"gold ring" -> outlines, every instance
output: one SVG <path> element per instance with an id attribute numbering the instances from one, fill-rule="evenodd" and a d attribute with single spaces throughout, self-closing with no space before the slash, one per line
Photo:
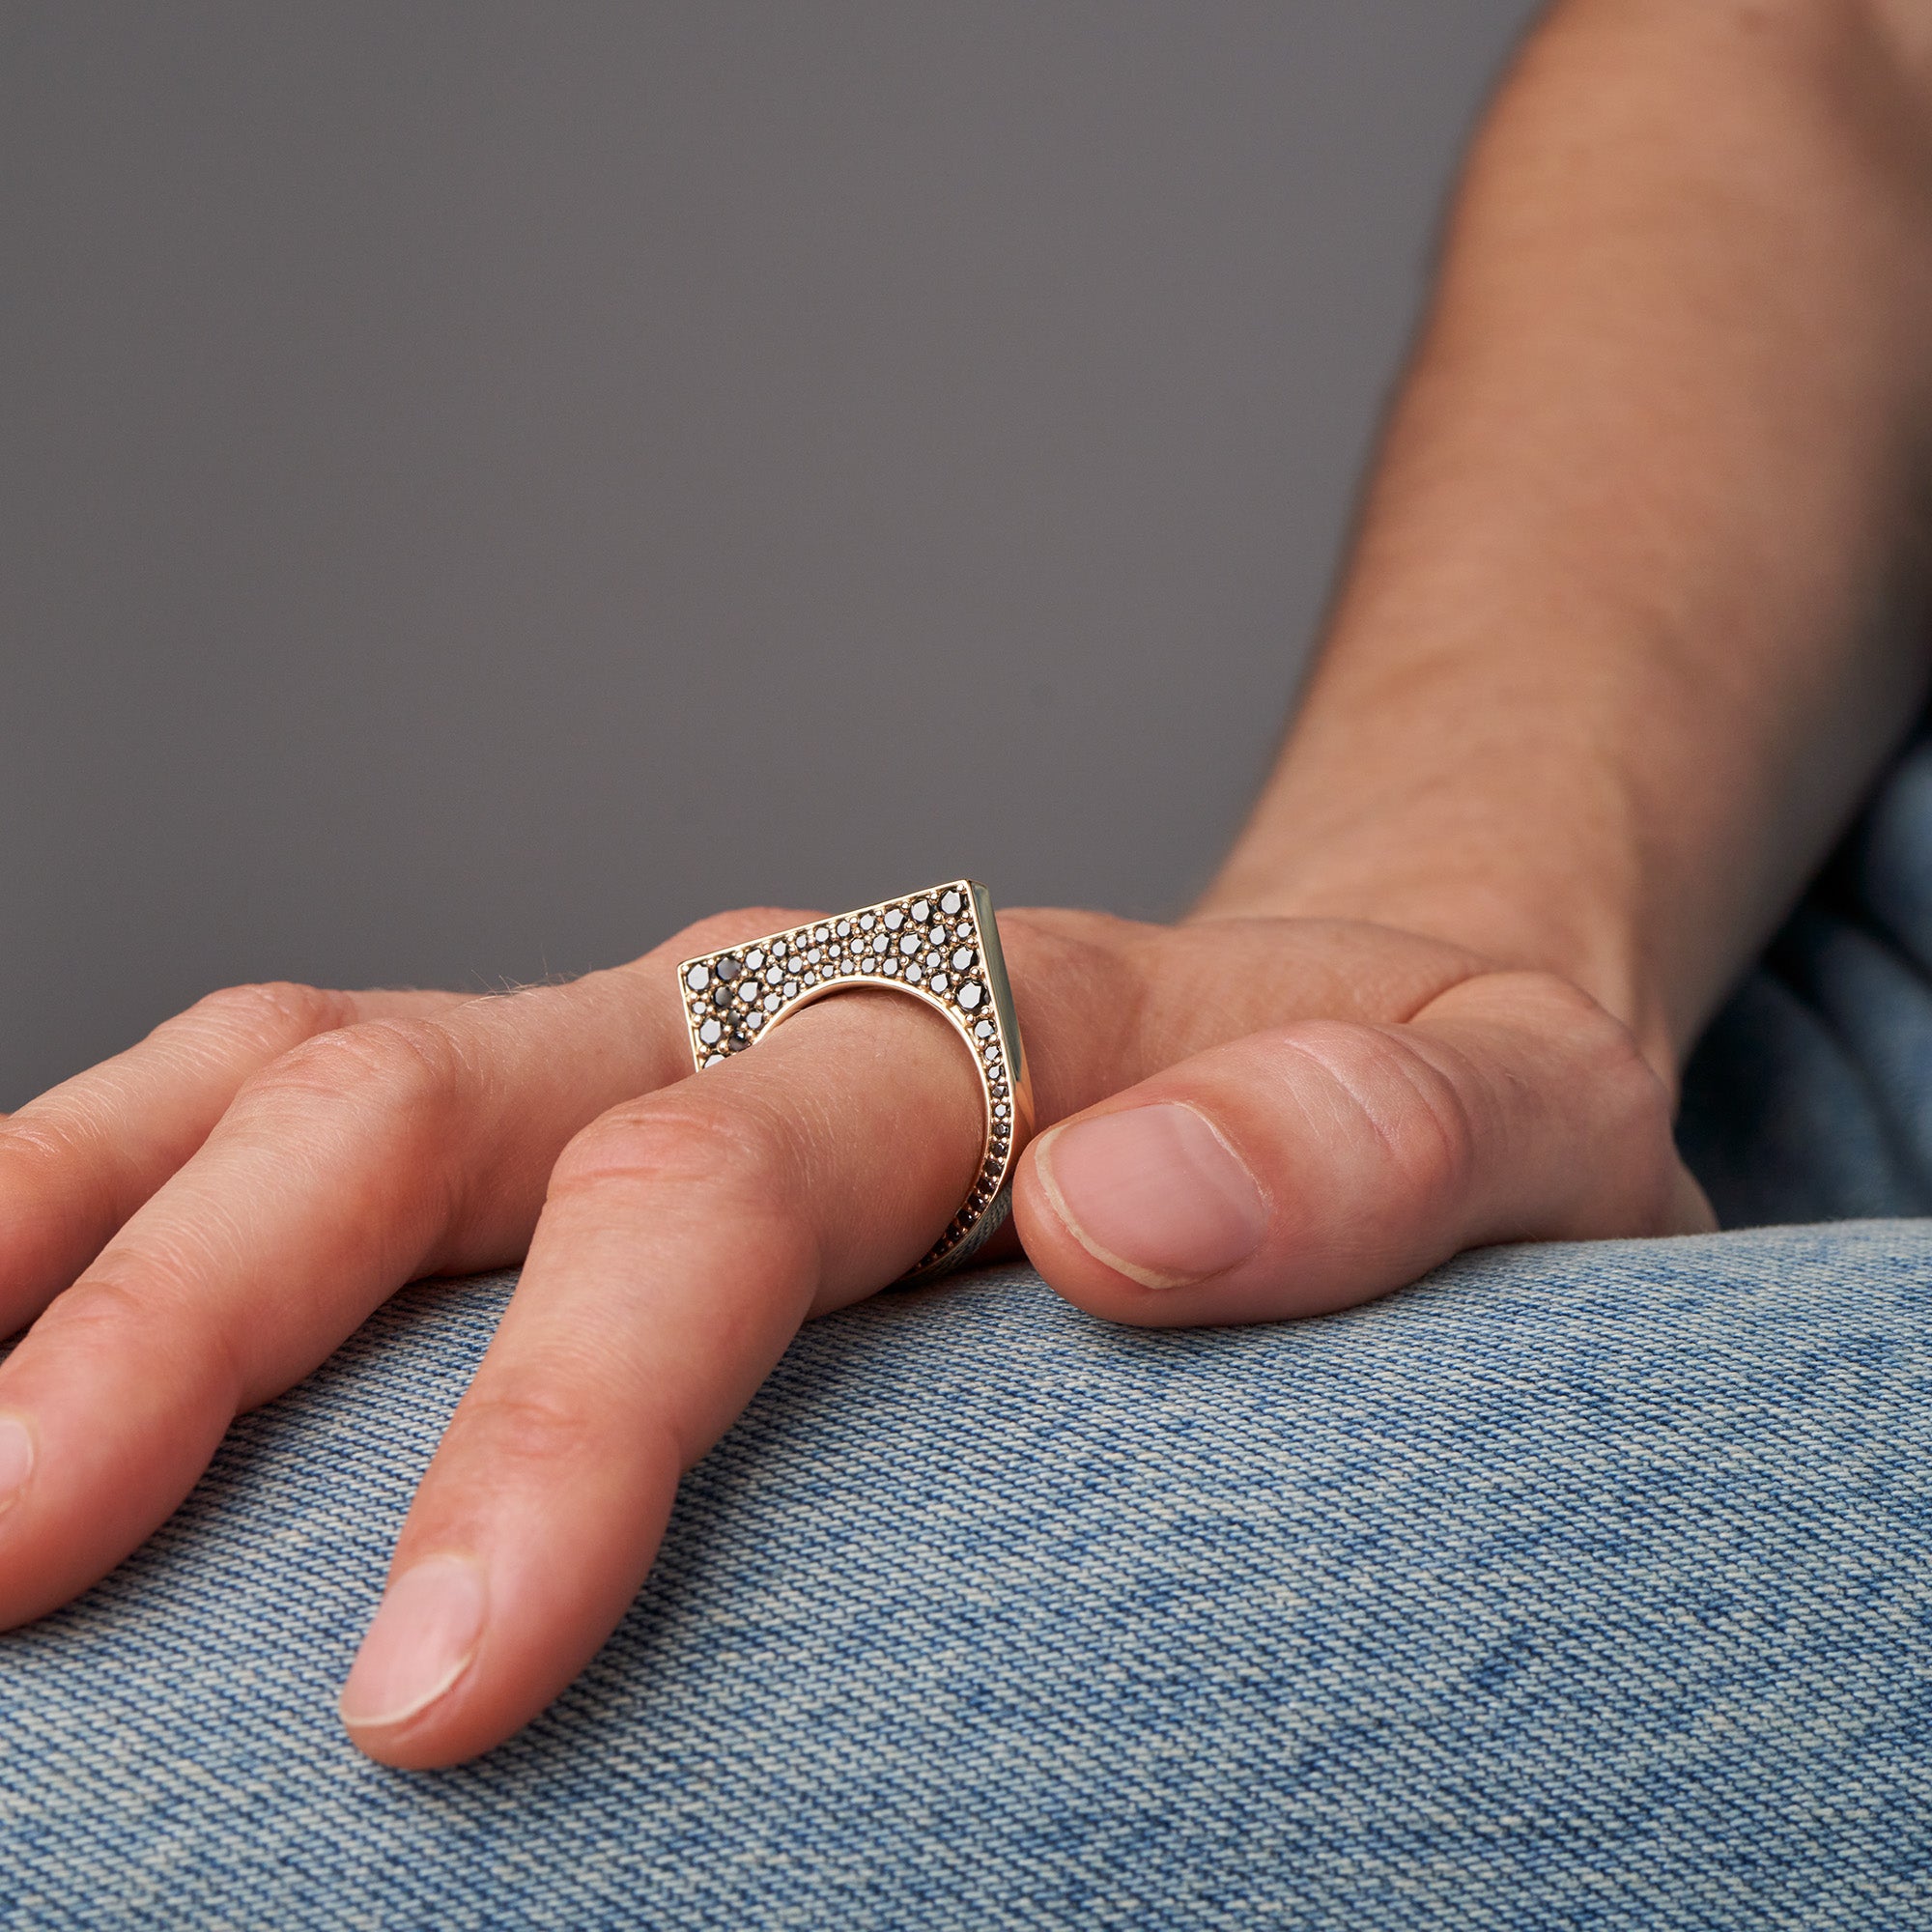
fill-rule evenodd
<path id="1" fill-rule="evenodd" d="M 914 996 L 942 1013 L 971 1049 L 984 1101 L 985 1132 L 979 1176 L 946 1230 L 904 1280 L 927 1279 L 960 1264 L 999 1229 L 1009 1213 L 1012 1170 L 1034 1125 L 1030 1084 L 990 895 L 974 880 L 958 880 L 790 928 L 680 963 L 678 975 L 696 1065 L 701 1072 L 749 1048 L 780 1022 L 816 1000 L 860 987 L 883 987 Z"/>

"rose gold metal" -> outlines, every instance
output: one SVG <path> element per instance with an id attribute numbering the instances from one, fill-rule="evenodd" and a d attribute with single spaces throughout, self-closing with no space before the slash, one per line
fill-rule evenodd
<path id="1" fill-rule="evenodd" d="M 948 1020 L 972 1052 L 984 1102 L 985 1130 L 979 1174 L 959 1210 L 905 1281 L 924 1281 L 962 1264 L 1004 1223 L 1010 1209 L 1011 1175 L 1034 1126 L 1031 1087 L 990 896 L 983 886 L 963 878 L 789 928 L 679 963 L 678 978 L 696 1065 L 701 1071 L 750 1048 L 775 1026 L 819 999 L 862 987 L 880 987 L 918 997 Z"/>

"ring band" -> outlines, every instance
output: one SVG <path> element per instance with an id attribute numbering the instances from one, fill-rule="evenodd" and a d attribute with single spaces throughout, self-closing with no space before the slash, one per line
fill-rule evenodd
<path id="1" fill-rule="evenodd" d="M 955 880 L 683 961 L 677 969 L 695 1064 L 701 1072 L 751 1047 L 777 1024 L 820 998 L 862 987 L 890 988 L 919 998 L 944 1015 L 971 1049 L 985 1105 L 985 1133 L 979 1174 L 964 1202 L 931 1249 L 904 1277 L 907 1282 L 931 1278 L 960 1264 L 1000 1228 L 1010 1209 L 1011 1176 L 1034 1123 L 1031 1089 L 991 900 L 984 887 L 971 880 Z"/>

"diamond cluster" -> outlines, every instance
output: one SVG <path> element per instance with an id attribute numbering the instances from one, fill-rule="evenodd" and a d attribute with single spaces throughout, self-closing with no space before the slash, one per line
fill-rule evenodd
<path id="1" fill-rule="evenodd" d="M 1009 1073 L 971 893 L 963 881 L 771 935 L 749 945 L 684 963 L 680 975 L 696 1060 L 700 1068 L 710 1068 L 749 1047 L 792 1006 L 838 987 L 883 982 L 919 995 L 941 1008 L 975 1048 L 988 1105 L 987 1144 L 979 1179 L 948 1229 L 914 1273 L 929 1268 L 971 1232 L 998 1194 L 1011 1149 L 1013 1109 Z"/>

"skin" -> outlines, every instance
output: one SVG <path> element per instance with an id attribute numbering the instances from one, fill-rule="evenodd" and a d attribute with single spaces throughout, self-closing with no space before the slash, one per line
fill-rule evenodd
<path id="1" fill-rule="evenodd" d="M 1269 786 L 1203 905 L 1174 927 L 1047 909 L 1001 916 L 1042 1131 L 1021 1161 L 1010 1232 L 1054 1288 L 1100 1319 L 1152 1325 L 1311 1316 L 1390 1291 L 1468 1245 L 1698 1232 L 1712 1218 L 1669 1134 L 1682 1052 L 1846 818 L 1923 694 L 1924 653 L 1902 622 L 1919 573 L 1932 336 L 1932 8 L 1763 0 L 1594 0 L 1558 8 L 1527 46 L 1475 143 L 1429 320 L 1389 426 L 1320 664 Z M 948 1028 L 914 1001 L 860 990 L 813 1008 L 703 1079 L 690 1079 L 674 963 L 809 916 L 766 907 L 707 920 L 629 966 L 501 997 L 230 988 L 0 1123 L 0 1327 L 26 1332 L 0 1370 L 0 1417 L 22 1424 L 30 1463 L 0 1510 L 0 1624 L 43 1616 L 113 1567 L 181 1502 L 235 1416 L 300 1379 L 404 1281 L 525 1261 L 520 1289 L 417 1492 L 344 1714 L 357 1745 L 391 1765 L 441 1766 L 489 1748 L 550 1703 L 606 1638 L 647 1573 L 680 1476 L 726 1429 L 805 1320 L 874 1293 L 918 1258 L 964 1194 L 980 1146 L 973 1075 Z"/>

